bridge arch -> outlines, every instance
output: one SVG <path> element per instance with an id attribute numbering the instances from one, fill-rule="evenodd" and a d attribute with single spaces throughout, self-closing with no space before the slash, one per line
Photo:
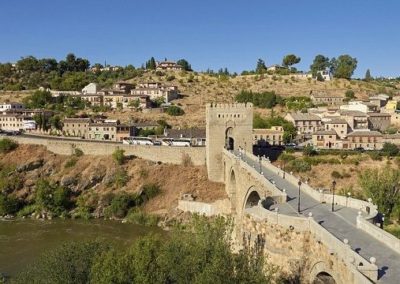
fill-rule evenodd
<path id="1" fill-rule="evenodd" d="M 261 199 L 262 198 L 262 194 L 260 192 L 255 186 L 251 186 L 247 191 L 246 195 L 245 196 L 243 205 L 243 209 L 250 208 L 258 205 L 258 203 Z"/>
<path id="2" fill-rule="evenodd" d="M 315 284 L 334 284 L 338 283 L 336 279 L 340 279 L 335 274 L 328 266 L 325 262 L 321 261 L 319 261 L 313 265 L 311 270 L 310 271 L 310 283 Z"/>

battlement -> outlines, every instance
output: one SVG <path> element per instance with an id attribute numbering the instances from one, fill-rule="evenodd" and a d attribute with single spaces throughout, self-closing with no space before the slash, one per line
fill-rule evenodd
<path id="1" fill-rule="evenodd" d="M 226 103 L 210 103 L 206 105 L 208 109 L 216 109 L 214 110 L 223 109 L 232 109 L 230 108 L 237 109 L 251 109 L 253 108 L 253 104 L 251 103 L 230 103 L 232 104 Z"/>

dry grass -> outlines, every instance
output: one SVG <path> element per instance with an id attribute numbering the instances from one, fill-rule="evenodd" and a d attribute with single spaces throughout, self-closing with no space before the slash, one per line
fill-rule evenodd
<path id="1" fill-rule="evenodd" d="M 183 193 L 190 193 L 194 195 L 198 201 L 210 202 L 220 199 L 227 198 L 223 184 L 208 181 L 207 176 L 207 172 L 205 167 L 193 166 L 189 164 L 185 166 L 181 165 L 159 164 L 140 159 L 130 159 L 122 166 L 126 171 L 130 178 L 126 186 L 120 189 L 108 185 L 106 181 L 115 174 L 118 166 L 113 161 L 112 156 L 90 156 L 84 155 L 78 158 L 75 166 L 65 169 L 64 164 L 72 157 L 68 156 L 57 155 L 49 152 L 42 146 L 26 145 L 20 145 L 16 150 L 0 157 L 0 165 L 7 165 L 11 163 L 16 166 L 43 159 L 44 163 L 43 167 L 35 170 L 23 173 L 21 177 L 24 184 L 23 188 L 17 192 L 17 195 L 23 198 L 30 199 L 34 191 L 34 185 L 38 178 L 42 177 L 46 177 L 55 182 L 59 182 L 66 177 L 76 178 L 78 186 L 71 189 L 85 195 L 86 192 L 93 192 L 102 195 L 112 191 L 117 192 L 121 190 L 133 193 L 139 191 L 144 184 L 153 183 L 161 185 L 161 194 L 156 197 L 146 204 L 146 211 L 159 213 L 172 211 L 177 205 L 177 202 Z M 94 188 L 85 190 L 79 189 L 79 186 L 95 177 L 102 177 L 103 181 L 97 184 Z"/>

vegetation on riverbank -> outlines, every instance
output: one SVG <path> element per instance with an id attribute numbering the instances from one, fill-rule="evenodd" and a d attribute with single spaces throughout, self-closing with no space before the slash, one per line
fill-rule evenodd
<path id="1" fill-rule="evenodd" d="M 116 249 L 112 244 L 102 242 L 68 243 L 53 251 L 46 253 L 35 263 L 10 282 L 15 283 L 127 283 L 267 283 L 284 280 L 279 269 L 272 264 L 267 262 L 260 250 L 247 248 L 237 253 L 233 252 L 231 240 L 231 223 L 220 217 L 212 221 L 205 218 L 195 216 L 186 227 L 177 227 L 165 238 L 155 235 L 146 236 L 139 239 L 127 250 Z"/>
<path id="2" fill-rule="evenodd" d="M 17 217 L 24 218 L 42 218 L 49 219 L 58 217 L 67 218 L 103 218 L 121 220 L 128 222 L 147 225 L 154 225 L 161 221 L 168 220 L 170 216 L 175 215 L 174 210 L 183 193 L 192 194 L 197 200 L 208 202 L 225 198 L 225 192 L 222 184 L 207 181 L 207 173 L 204 167 L 193 166 L 190 162 L 182 166 L 156 163 L 127 156 L 121 151 L 116 151 L 114 156 L 92 156 L 84 155 L 80 149 L 75 149 L 75 153 L 71 156 L 56 155 L 49 152 L 40 146 L 18 144 L 15 148 L 0 155 L 0 217 L 11 218 Z M 177 183 L 178 180 L 184 180 L 188 183 Z"/>

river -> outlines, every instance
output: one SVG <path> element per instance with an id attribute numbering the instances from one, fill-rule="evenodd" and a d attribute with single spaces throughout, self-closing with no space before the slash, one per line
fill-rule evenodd
<path id="1" fill-rule="evenodd" d="M 154 227 L 146 227 L 138 225 L 124 224 L 115 221 L 95 220 L 86 221 L 84 220 L 67 220 L 55 219 L 50 221 L 28 220 L 0 221 L 0 273 L 10 276 L 14 276 L 28 265 L 33 262 L 44 252 L 55 248 L 61 244 L 68 241 L 77 241 L 101 239 L 102 240 L 108 240 L 114 243 L 118 246 L 128 246 L 135 239 L 148 233 L 164 233 L 161 229 Z"/>

